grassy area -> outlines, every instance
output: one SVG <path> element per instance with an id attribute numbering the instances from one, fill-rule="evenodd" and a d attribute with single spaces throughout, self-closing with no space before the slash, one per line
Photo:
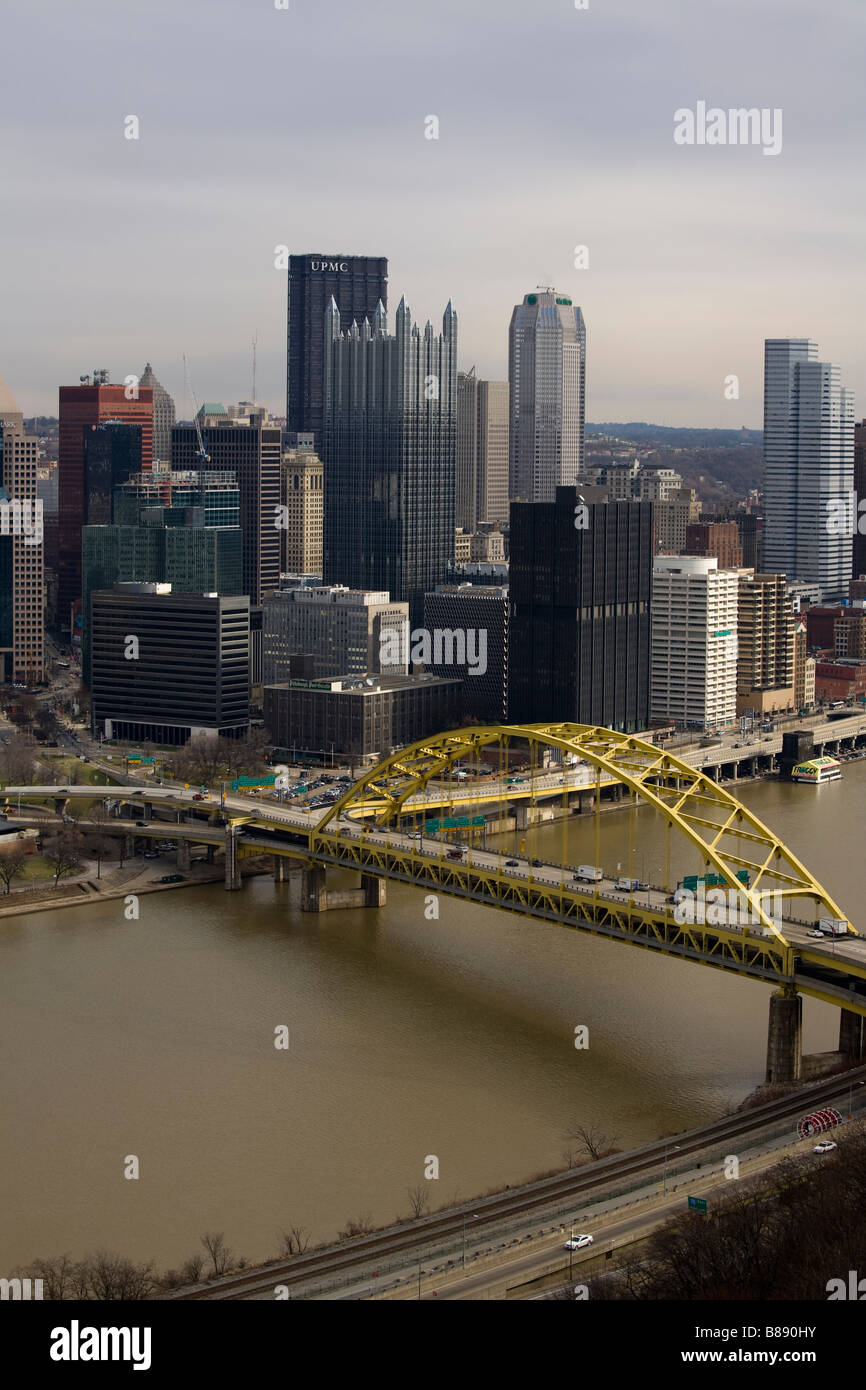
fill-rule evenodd
<path id="1" fill-rule="evenodd" d="M 63 755 L 47 755 L 43 753 L 40 757 L 40 761 L 46 773 L 48 781 L 56 779 L 59 785 L 94 785 L 99 786 L 116 785 L 116 780 L 100 769 L 95 768 L 92 764 L 83 762 L 75 756 Z M 74 776 L 76 781 L 71 781 Z"/>
<path id="2" fill-rule="evenodd" d="M 27 857 L 26 864 L 24 871 L 18 878 L 13 881 L 13 892 L 16 885 L 24 885 L 30 883 L 46 881 L 53 882 L 55 870 L 49 862 L 41 855 L 32 855 Z"/>

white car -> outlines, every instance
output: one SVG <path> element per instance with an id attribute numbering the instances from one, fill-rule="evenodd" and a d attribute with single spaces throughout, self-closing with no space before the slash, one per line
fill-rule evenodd
<path id="1" fill-rule="evenodd" d="M 577 1235 L 565 1242 L 565 1248 L 569 1250 L 574 1250 L 583 1248 L 593 1243 L 593 1236 L 585 1233 Z"/>
<path id="2" fill-rule="evenodd" d="M 823 939 L 824 933 L 817 929 L 811 929 L 807 934 L 809 938 L 816 939 Z"/>
<path id="3" fill-rule="evenodd" d="M 836 1149 L 838 1145 L 832 1141 L 823 1141 L 813 1147 L 813 1153 L 818 1154 L 824 1154 Z"/>

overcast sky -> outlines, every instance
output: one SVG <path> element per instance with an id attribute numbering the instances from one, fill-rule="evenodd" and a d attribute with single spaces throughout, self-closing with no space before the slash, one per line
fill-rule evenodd
<path id="1" fill-rule="evenodd" d="M 494 379 L 507 377 L 507 332 L 512 306 L 540 283 L 554 285 L 582 305 L 587 325 L 587 420 L 760 428 L 764 336 L 813 336 L 855 393 L 858 417 L 866 413 L 864 295 L 863 67 L 865 0 L 590 0 L 586 11 L 565 0 L 289 0 L 289 10 L 256 0 L 2 0 L 0 370 L 26 413 L 57 413 L 57 386 L 104 365 L 116 382 L 148 361 L 187 416 L 182 353 L 188 354 L 197 399 L 232 401 L 251 395 L 251 339 L 258 338 L 258 397 L 278 415 L 285 407 L 285 272 L 274 269 L 274 248 L 388 256 L 390 310 L 404 292 L 415 315 L 438 326 L 449 296 L 459 314 L 460 364 Z M 673 112 L 700 102 L 719 107 L 782 108 L 783 145 L 776 158 L 756 146 L 677 146 Z M 589 269 L 574 269 L 575 245 L 589 247 Z M 140 140 L 123 138 L 128 115 L 139 117 Z M 725 400 L 724 381 L 738 375 L 740 399 Z M 439 140 L 424 138 L 429 115 L 439 119 Z"/>

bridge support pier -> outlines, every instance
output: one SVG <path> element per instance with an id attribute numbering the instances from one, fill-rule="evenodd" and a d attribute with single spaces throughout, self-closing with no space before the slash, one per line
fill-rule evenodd
<path id="1" fill-rule="evenodd" d="M 227 891 L 233 891 L 241 888 L 241 882 L 240 865 L 237 850 L 237 831 L 231 826 L 227 826 L 225 841 L 225 887 Z"/>
<path id="2" fill-rule="evenodd" d="M 323 912 L 328 910 L 385 906 L 387 899 L 386 880 L 373 875 L 361 874 L 361 889 L 335 890 L 326 889 L 326 872 L 323 866 L 314 864 L 304 868 L 302 891 L 302 910 L 306 912 Z"/>
<path id="3" fill-rule="evenodd" d="M 190 843 L 185 839 L 179 837 L 177 842 L 176 859 L 176 866 L 180 869 L 189 870 L 190 866 Z"/>
<path id="4" fill-rule="evenodd" d="M 364 907 L 378 907 L 385 906 L 387 901 L 386 879 L 371 875 L 362 875 L 361 882 L 364 895 Z"/>
<path id="5" fill-rule="evenodd" d="M 272 856 L 273 866 L 273 879 L 275 883 L 283 883 L 286 877 L 286 859 L 282 856 L 276 854 Z"/>
<path id="6" fill-rule="evenodd" d="M 214 862 L 216 847 L 213 843 L 209 843 L 206 848 L 206 862 L 211 865 Z"/>
<path id="7" fill-rule="evenodd" d="M 594 792 L 582 792 L 578 794 L 578 805 L 580 814 L 588 813 L 594 811 L 595 801 Z"/>
<path id="8" fill-rule="evenodd" d="M 772 994 L 770 1001 L 766 1073 L 766 1084 L 791 1084 L 800 1079 L 802 1066 L 802 998 L 792 986 L 784 986 Z"/>
<path id="9" fill-rule="evenodd" d="M 852 1061 L 860 1061 L 864 1056 L 864 1048 L 866 1044 L 863 1025 L 865 1020 L 859 1015 L 841 1008 L 840 1014 L 839 1051 Z"/>

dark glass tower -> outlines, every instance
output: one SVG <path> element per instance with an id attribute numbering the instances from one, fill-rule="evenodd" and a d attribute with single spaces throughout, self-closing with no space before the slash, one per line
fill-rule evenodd
<path id="1" fill-rule="evenodd" d="M 114 520 L 112 510 L 114 489 L 142 470 L 142 431 L 140 426 L 117 421 L 107 421 L 84 431 L 84 523 L 88 525 L 108 525 Z"/>
<path id="2" fill-rule="evenodd" d="M 352 588 L 388 591 L 392 600 L 409 602 L 412 623 L 423 623 L 424 593 L 443 581 L 454 554 L 455 482 L 456 478 L 457 316 L 450 301 L 443 316 L 443 332 L 435 337 L 429 320 L 422 333 L 402 299 L 397 310 L 395 335 L 387 334 L 385 309 L 380 303 L 371 322 L 353 323 L 347 333 L 340 332 L 341 314 L 333 298 L 327 310 L 324 385 L 325 417 L 323 551 L 324 583 L 344 584 Z"/>
<path id="3" fill-rule="evenodd" d="M 510 534 L 509 722 L 571 721 L 631 732 L 647 727 L 649 715 L 650 608 L 653 556 L 652 502 L 581 503 L 577 488 L 558 486 L 554 503 L 512 503 Z"/>
<path id="4" fill-rule="evenodd" d="M 289 256 L 287 332 L 287 430 L 291 432 L 314 433 L 317 450 L 321 458 L 323 419 L 324 314 L 332 297 L 345 323 L 372 318 L 380 301 L 387 308 L 387 258 L 310 253 Z"/>

